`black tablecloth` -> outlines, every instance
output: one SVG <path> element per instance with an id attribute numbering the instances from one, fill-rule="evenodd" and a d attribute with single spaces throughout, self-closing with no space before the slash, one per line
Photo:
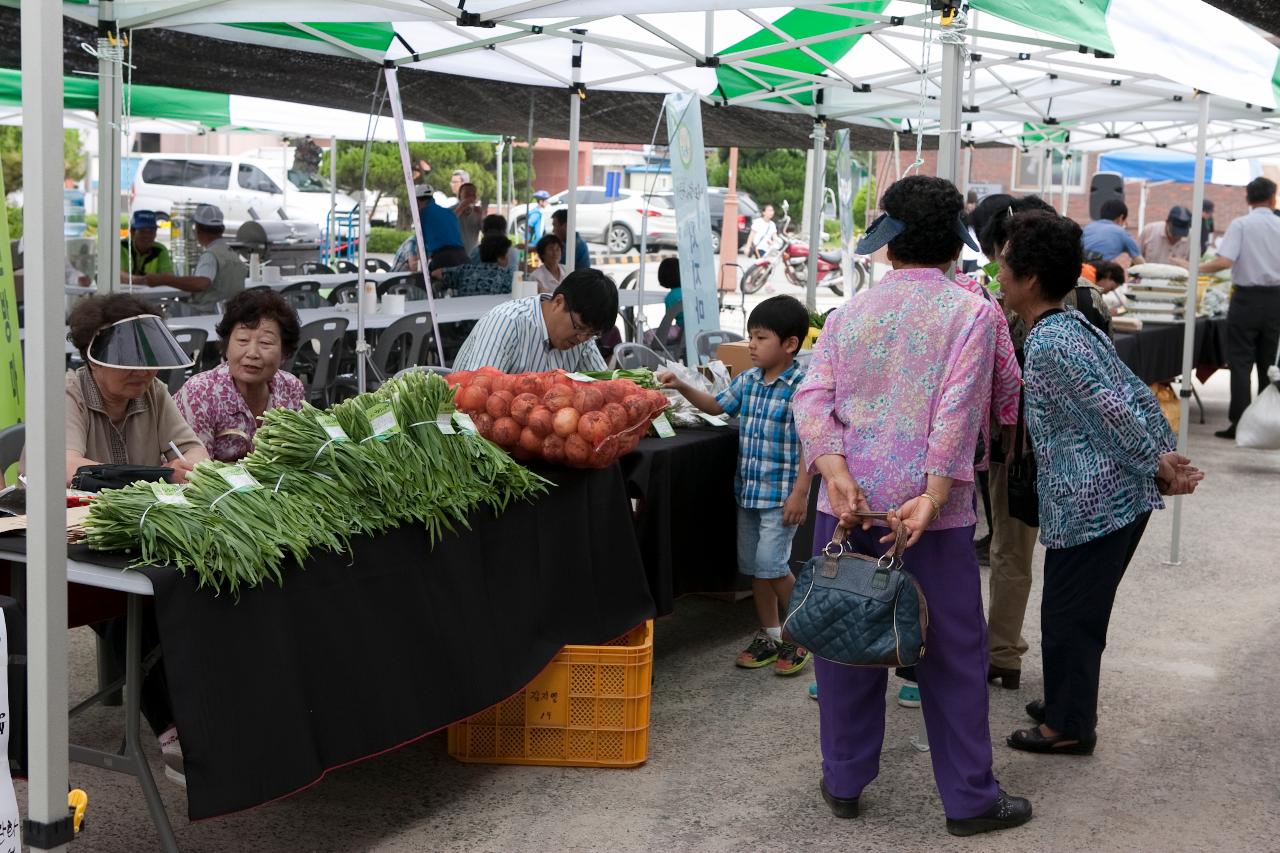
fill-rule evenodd
<path id="1" fill-rule="evenodd" d="M 1139 332 L 1115 332 L 1113 339 L 1118 355 L 1134 372 L 1143 381 L 1149 384 L 1171 381 L 1182 374 L 1184 326 L 1180 323 L 1147 323 Z M 1225 340 L 1225 318 L 1197 318 L 1192 362 L 1198 366 L 1220 367 L 1226 363 Z"/>
<path id="2" fill-rule="evenodd" d="M 195 588 L 194 581 L 166 568 L 143 569 L 155 587 L 155 607 L 172 701 L 183 745 L 190 818 L 201 819 L 239 810 L 290 794 L 318 780 L 325 771 L 404 744 L 479 711 L 519 691 L 568 643 L 599 643 L 615 638 L 654 614 L 619 470 L 615 465 L 603 471 L 543 470 L 558 485 L 533 503 L 512 504 L 501 517 L 476 512 L 470 532 L 447 536 L 432 549 L 422 529 L 412 525 L 353 542 L 354 556 L 325 554 L 309 559 L 304 570 L 289 571 L 282 586 L 247 590 L 238 601 Z M 118 566 L 121 560 L 76 547 L 72 559 Z"/>
<path id="3" fill-rule="evenodd" d="M 634 452 L 620 460 L 631 496 L 639 500 L 635 526 L 648 580 L 658 614 L 672 613 L 675 598 L 688 593 L 732 591 L 737 584 L 735 473 L 738 443 L 737 428 L 688 429 L 669 439 L 645 438 Z"/>

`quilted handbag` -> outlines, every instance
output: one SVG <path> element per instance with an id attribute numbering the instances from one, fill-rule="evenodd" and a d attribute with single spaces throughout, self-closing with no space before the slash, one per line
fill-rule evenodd
<path id="1" fill-rule="evenodd" d="M 782 630 L 794 641 L 826 660 L 847 665 L 877 667 L 905 667 L 915 665 L 924 655 L 928 617 L 926 599 L 916 580 L 903 569 L 902 554 L 906 536 L 906 526 L 901 526 L 894 547 L 880 559 L 853 551 L 844 544 L 845 530 L 838 526 L 831 542 L 804 565 L 792 593 Z M 887 512 L 866 515 L 885 519 Z"/>

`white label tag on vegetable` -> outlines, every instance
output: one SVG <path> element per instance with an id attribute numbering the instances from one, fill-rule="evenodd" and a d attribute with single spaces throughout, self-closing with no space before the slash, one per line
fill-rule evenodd
<path id="1" fill-rule="evenodd" d="M 400 426 L 390 405 L 385 403 L 371 408 L 368 412 L 371 427 L 375 436 L 379 438 L 386 438 L 401 432 Z"/>
<path id="2" fill-rule="evenodd" d="M 331 440 L 335 442 L 346 442 L 351 440 L 334 416 L 324 414 L 316 414 L 316 421 L 324 430 Z"/>
<path id="3" fill-rule="evenodd" d="M 477 427 L 469 414 L 461 412 L 455 412 L 453 418 L 458 427 L 468 432 L 474 433 L 478 433 Z"/>
<path id="4" fill-rule="evenodd" d="M 456 431 L 453 427 L 450 413 L 442 413 L 437 416 L 435 423 L 437 427 L 443 434 L 450 435 L 456 434 Z"/>
<path id="5" fill-rule="evenodd" d="M 720 417 L 703 412 L 696 413 L 706 422 L 714 426 L 725 427 L 729 424 Z"/>
<path id="6" fill-rule="evenodd" d="M 242 466 L 236 465 L 218 469 L 220 475 L 232 489 L 239 491 L 246 491 L 261 488 L 257 480 Z"/>
<path id="7" fill-rule="evenodd" d="M 654 419 L 652 423 L 659 437 L 664 438 L 671 438 L 675 436 L 675 431 L 664 412 Z"/>
<path id="8" fill-rule="evenodd" d="M 183 493 L 183 489 L 180 485 L 158 482 L 151 482 L 151 488 L 158 503 L 162 504 L 180 506 L 192 506 Z"/>
<path id="9" fill-rule="evenodd" d="M 579 382 L 593 382 L 598 381 L 594 378 L 586 375 L 582 373 L 573 372 L 565 374 L 567 379 Z"/>

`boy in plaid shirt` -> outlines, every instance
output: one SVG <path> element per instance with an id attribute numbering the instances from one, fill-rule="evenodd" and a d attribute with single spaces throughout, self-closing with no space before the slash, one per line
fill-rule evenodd
<path id="1" fill-rule="evenodd" d="M 793 535 L 806 518 L 811 478 L 804 463 L 789 404 L 803 377 L 803 370 L 794 358 L 809 330 L 809 316 L 803 305 L 791 296 L 775 296 L 760 303 L 748 318 L 749 348 L 753 368 L 738 375 L 728 388 L 713 396 L 690 386 L 669 373 L 658 376 L 665 386 L 675 388 L 693 404 L 709 414 L 726 414 L 739 417 L 739 454 L 735 484 L 738 507 L 738 557 L 740 571 L 753 577 L 752 588 L 761 628 L 735 662 L 743 668 L 759 668 L 773 664 L 778 675 L 796 675 L 811 661 L 810 651 L 782 639 L 779 608 L 787 605 L 795 582 L 789 566 Z"/>

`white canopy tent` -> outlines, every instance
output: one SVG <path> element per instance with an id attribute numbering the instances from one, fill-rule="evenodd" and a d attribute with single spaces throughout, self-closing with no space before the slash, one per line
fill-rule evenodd
<path id="1" fill-rule="evenodd" d="M 782 25 L 790 11 L 730 0 L 545 0 L 472 0 L 460 8 L 444 0 L 315 0 L 306 6 L 307 23 L 296 22 L 297 5 L 270 0 L 117 0 L 82 3 L 22 5 L 25 108 L 29 145 L 49 144 L 59 115 L 55 93 L 61 79 L 59 10 L 118 34 L 138 27 L 168 27 L 237 41 L 356 57 L 378 63 L 565 87 L 573 106 L 591 89 L 667 92 L 692 88 L 708 102 L 801 112 L 815 118 L 815 147 L 822 150 L 825 120 L 836 119 L 899 128 L 937 132 L 941 135 L 940 175 L 957 178 L 963 119 L 1076 127 L 1125 114 L 1125 121 L 1167 123 L 1183 132 L 1198 119 L 1203 160 L 1209 119 L 1255 125 L 1259 145 L 1265 145 L 1269 112 L 1278 106 L 1272 79 L 1280 52 L 1250 29 L 1196 0 L 1167 0 L 1153 20 L 1138 0 L 1111 0 L 1110 4 L 1048 4 L 1019 0 L 972 0 L 984 27 L 957 19 L 941 29 L 925 3 L 898 0 L 836 5 L 805 0 L 790 5 L 838 18 L 845 26 Z M 32 703 L 65 708 L 65 555 L 50 524 L 56 517 L 57 441 L 63 417 L 59 395 L 32 394 L 30 405 L 42 438 L 31 445 L 33 470 L 48 480 L 33 492 L 32 565 L 43 570 L 31 607 L 44 609 L 33 630 Z M 32 731 L 32 817 L 52 822 L 65 813 L 59 799 L 65 788 L 65 718 Z M 53 163 L 38 154 L 29 157 L 27 187 L 44 189 L 45 205 L 29 205 L 28 259 L 61 270 Z M 55 388 L 61 366 L 60 309 L 37 296 L 29 306 L 37 354 L 28 366 L 29 387 Z M 104 85 L 99 120 L 118 128 L 123 51 L 112 53 L 109 34 L 99 44 Z M 1207 56 L 1199 45 L 1231 44 L 1231 57 Z M 577 158 L 571 158 L 569 231 L 575 231 L 572 210 Z M 1102 131 L 1101 138 L 1133 141 L 1126 131 Z M 1193 100 L 1193 89 L 1215 92 L 1212 117 L 1208 96 Z M 387 70 L 388 90 L 396 86 L 393 68 Z M 408 178 L 404 134 L 399 135 Z M 116 280 L 108 268 L 99 280 Z"/>

